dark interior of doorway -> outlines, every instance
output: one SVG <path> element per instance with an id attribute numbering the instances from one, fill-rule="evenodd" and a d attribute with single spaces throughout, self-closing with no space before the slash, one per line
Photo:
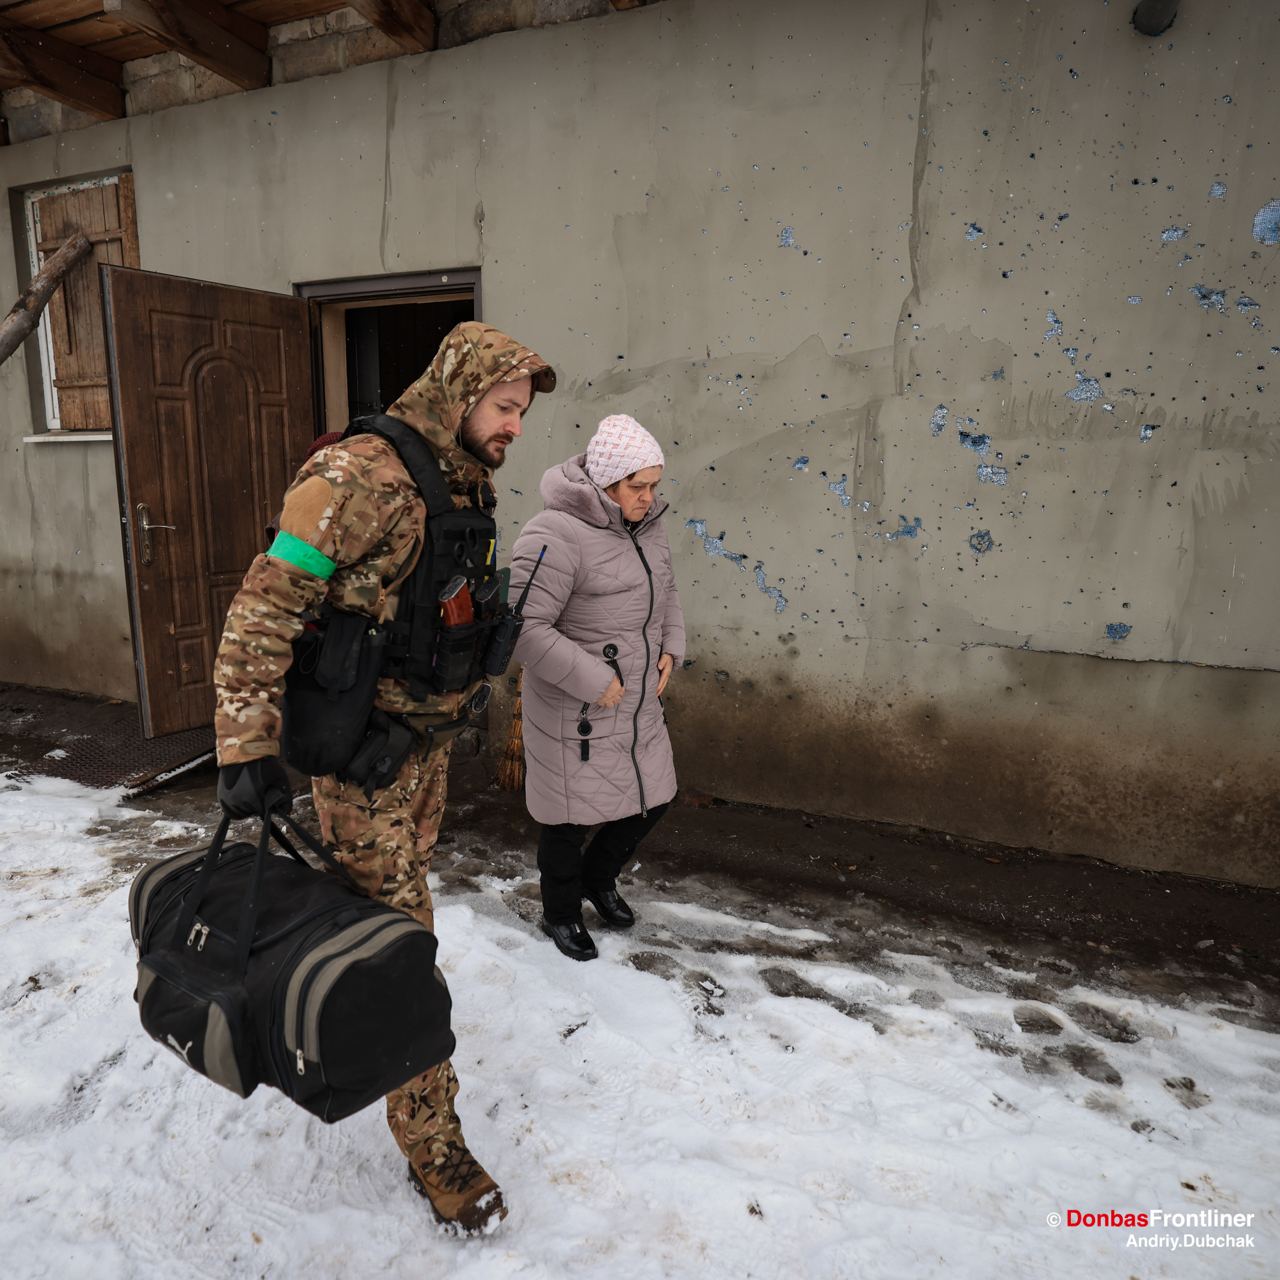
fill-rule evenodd
<path id="1" fill-rule="evenodd" d="M 404 390 L 420 377 L 436 352 L 442 339 L 456 324 L 474 318 L 474 299 L 412 303 L 396 302 L 348 310 L 345 315 L 348 403 L 350 417 L 383 412 Z"/>

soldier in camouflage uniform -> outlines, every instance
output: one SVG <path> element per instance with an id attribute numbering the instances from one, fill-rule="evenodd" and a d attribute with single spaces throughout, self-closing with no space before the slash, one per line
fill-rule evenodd
<path id="1" fill-rule="evenodd" d="M 253 562 L 229 611 L 215 666 L 219 799 L 233 816 L 249 816 L 288 796 L 287 777 L 279 760 L 284 679 L 304 617 L 325 603 L 384 622 L 394 617 L 400 590 L 424 545 L 426 505 L 391 444 L 376 436 L 363 435 L 324 447 L 309 458 L 286 493 L 277 541 Z M 436 455 L 457 509 L 480 504 L 480 490 L 501 463 L 535 392 L 553 390 L 556 374 L 537 354 L 490 326 L 468 321 L 449 333 L 427 371 L 386 411 L 422 434 Z M 360 888 L 432 927 L 433 915 L 426 877 L 444 809 L 450 742 L 429 751 L 420 741 L 392 782 L 368 796 L 364 789 L 331 776 L 314 780 L 313 794 L 324 837 Z M 389 1126 L 408 1162 L 411 1180 L 441 1220 L 467 1231 L 481 1230 L 507 1214 L 499 1189 L 468 1151 L 454 1106 L 459 1084 L 449 1061 L 398 1088 L 387 1098 Z M 406 719 L 416 731 L 457 719 L 474 689 L 413 701 L 402 681 L 385 678 L 379 683 L 376 706 Z"/>

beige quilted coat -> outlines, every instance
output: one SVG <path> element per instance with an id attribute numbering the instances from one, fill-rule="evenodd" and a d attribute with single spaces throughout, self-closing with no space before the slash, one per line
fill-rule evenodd
<path id="1" fill-rule="evenodd" d="M 656 695 L 659 655 L 671 654 L 678 669 L 685 650 L 684 622 L 673 574 L 670 548 L 661 517 L 667 506 L 659 497 L 641 522 L 629 531 L 617 504 L 586 475 L 581 454 L 547 471 L 540 485 L 545 508 L 522 531 L 513 550 L 511 588 L 514 597 L 523 588 L 545 543 L 547 549 L 524 608 L 525 625 L 514 655 L 524 668 L 523 703 L 527 806 L 538 823 L 591 825 L 628 816 L 673 799 L 677 779 L 662 706 Z M 614 662 L 626 690 L 620 704 L 607 710 L 591 704 L 606 691 L 615 674 Z"/>

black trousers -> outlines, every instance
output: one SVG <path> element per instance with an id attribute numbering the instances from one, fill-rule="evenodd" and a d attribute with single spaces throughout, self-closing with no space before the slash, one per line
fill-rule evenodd
<path id="1" fill-rule="evenodd" d="M 544 917 L 551 924 L 566 924 L 580 921 L 584 888 L 605 889 L 614 887 L 617 877 L 643 839 L 653 828 L 669 806 L 664 804 L 649 809 L 646 814 L 637 814 L 602 825 L 584 851 L 583 843 L 591 827 L 569 823 L 542 827 L 538 847 L 538 861 Z"/>

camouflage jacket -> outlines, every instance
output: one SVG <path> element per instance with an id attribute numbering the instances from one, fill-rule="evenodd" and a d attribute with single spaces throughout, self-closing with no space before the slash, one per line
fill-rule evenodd
<path id="1" fill-rule="evenodd" d="M 385 622 L 395 615 L 400 589 L 422 552 L 427 514 L 425 504 L 393 446 L 380 438 L 364 434 L 323 448 L 306 461 L 285 496 L 277 542 L 254 560 L 230 606 L 214 667 L 216 739 L 220 766 L 280 754 L 281 699 L 294 641 L 304 628 L 304 617 L 326 603 Z M 552 390 L 555 372 L 534 352 L 489 326 L 469 321 L 452 329 L 426 372 L 386 411 L 420 432 L 435 452 L 457 507 L 476 505 L 490 469 L 458 443 L 463 420 L 484 394 L 497 383 L 532 376 L 535 390 Z M 403 682 L 384 678 L 379 684 L 377 706 L 429 722 L 456 717 L 466 693 L 450 693 L 415 703 Z"/>

